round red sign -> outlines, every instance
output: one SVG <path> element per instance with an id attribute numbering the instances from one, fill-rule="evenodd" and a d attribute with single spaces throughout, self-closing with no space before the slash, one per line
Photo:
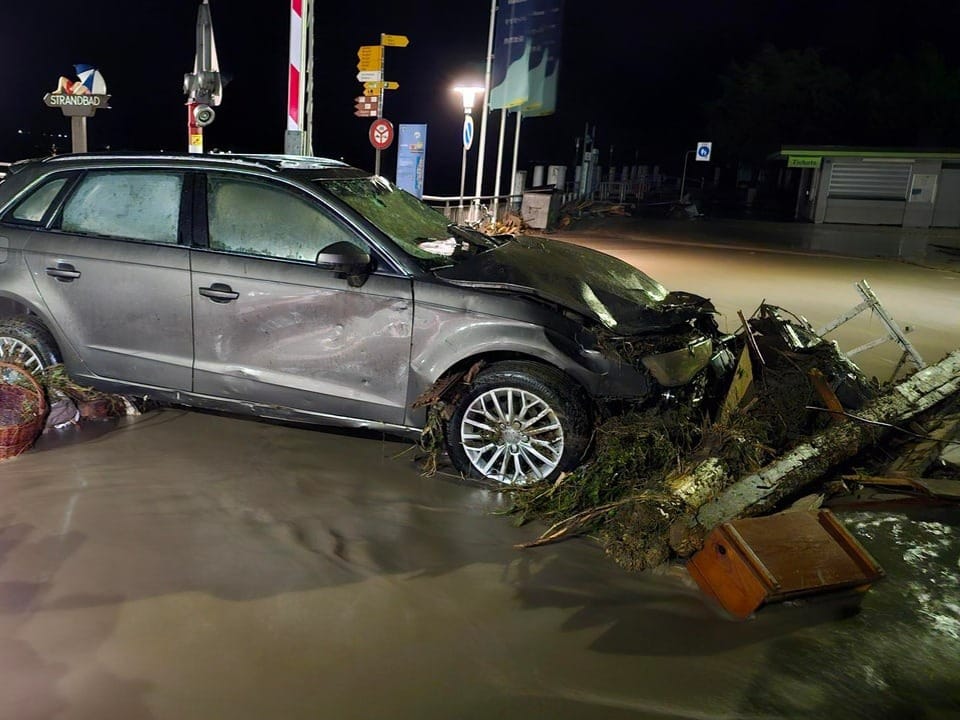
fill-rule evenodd
<path id="1" fill-rule="evenodd" d="M 391 122 L 384 118 L 377 118 L 371 125 L 369 131 L 369 139 L 373 147 L 378 150 L 385 150 L 392 144 L 394 137 L 394 128 Z"/>

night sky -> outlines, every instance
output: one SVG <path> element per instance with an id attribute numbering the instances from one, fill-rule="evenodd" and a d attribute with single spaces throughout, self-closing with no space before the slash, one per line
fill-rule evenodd
<path id="1" fill-rule="evenodd" d="M 684 150 L 707 137 L 703 106 L 719 92 L 718 76 L 734 61 L 747 62 L 765 42 L 782 49 L 817 47 L 827 62 L 860 73 L 924 42 L 936 47 L 955 68 L 960 62 L 955 35 L 960 24 L 960 3 L 937 0 L 891 3 L 812 0 L 805 2 L 695 0 L 659 3 L 566 0 L 558 108 L 555 115 L 523 123 L 520 165 L 573 163 L 575 140 L 587 123 L 595 127 L 601 161 L 621 164 L 646 163 L 677 164 Z M 186 150 L 183 74 L 192 69 L 197 0 L 106 0 L 23 2 L 3 0 L 0 10 L 0 84 L 3 88 L 0 118 L 0 161 L 50 148 L 47 133 L 68 132 L 70 121 L 41 101 L 79 61 L 97 65 L 106 80 L 113 109 L 101 112 L 89 123 L 90 149 Z M 450 88 L 464 78 L 482 83 L 490 5 L 486 0 L 318 3 L 316 23 L 314 152 L 372 169 L 374 156 L 365 136 L 370 120 L 353 117 L 353 98 L 362 92 L 355 78 L 358 46 L 378 43 L 380 32 L 409 36 L 409 48 L 387 48 L 386 79 L 400 82 L 400 89 L 387 95 L 384 115 L 394 122 L 428 123 L 426 193 L 456 195 L 459 181 L 461 108 Z M 231 77 L 215 122 L 205 132 L 206 149 L 280 153 L 283 143 L 289 23 L 287 0 L 210 0 L 221 70 Z M 488 163 L 492 173 L 499 114 L 489 122 Z M 383 173 L 392 177 L 396 161 L 394 148 L 384 154 Z M 476 144 L 467 177 L 473 179 Z M 69 140 L 58 141 L 61 151 L 69 150 Z"/>

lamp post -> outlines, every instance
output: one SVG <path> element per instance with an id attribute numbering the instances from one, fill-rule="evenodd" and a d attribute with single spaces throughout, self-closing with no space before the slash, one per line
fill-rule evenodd
<path id="1" fill-rule="evenodd" d="M 467 152 L 472 145 L 474 130 L 472 111 L 476 97 L 484 92 L 484 88 L 476 85 L 460 85 L 453 88 L 454 92 L 460 93 L 462 101 L 464 114 L 463 137 L 462 135 L 463 144 L 460 187 L 460 197 L 459 206 L 462 216 L 462 209 L 464 205 L 466 170 L 466 162 Z"/>

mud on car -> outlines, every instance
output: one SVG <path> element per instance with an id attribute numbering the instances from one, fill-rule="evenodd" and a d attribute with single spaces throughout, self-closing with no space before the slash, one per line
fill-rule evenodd
<path id="1" fill-rule="evenodd" d="M 450 221 L 385 179 L 332 160 L 278 156 L 86 154 L 15 163 L 0 190 L 0 359 L 22 363 L 35 373 L 61 361 L 74 381 L 107 391 L 150 396 L 162 402 L 284 420 L 418 434 L 427 416 L 413 401 L 444 378 L 479 367 L 447 415 L 445 435 L 451 461 L 464 474 L 510 485 L 551 478 L 579 463 L 588 448 L 595 417 L 613 402 L 697 401 L 733 364 L 708 300 L 689 293 L 671 292 L 639 270 L 610 256 L 564 242 L 536 237 L 490 236 Z"/>

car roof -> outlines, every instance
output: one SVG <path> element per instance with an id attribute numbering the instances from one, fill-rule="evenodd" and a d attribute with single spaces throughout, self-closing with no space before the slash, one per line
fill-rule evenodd
<path id="1" fill-rule="evenodd" d="M 9 169 L 15 172 L 27 166 L 85 167 L 136 164 L 153 165 L 158 164 L 174 166 L 235 168 L 242 167 L 277 173 L 308 172 L 316 177 L 366 176 L 370 174 L 338 160 L 317 157 L 273 154 L 248 154 L 218 153 L 198 154 L 178 153 L 97 152 L 57 155 L 17 163 Z"/>

